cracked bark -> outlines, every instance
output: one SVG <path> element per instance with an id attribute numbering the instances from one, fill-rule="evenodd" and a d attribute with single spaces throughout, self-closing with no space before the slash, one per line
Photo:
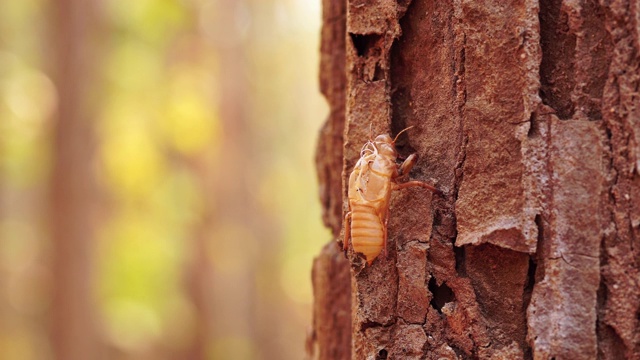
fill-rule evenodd
<path id="1" fill-rule="evenodd" d="M 314 325 L 308 341 L 309 357 L 321 359 L 438 359 L 443 358 L 640 359 L 640 26 L 640 1 L 615 2 L 579 0 L 469 1 L 324 0 L 321 83 L 332 110 L 320 138 L 317 158 L 325 222 L 339 240 L 346 203 L 346 180 L 370 131 L 393 134 L 410 125 L 415 127 L 399 139 L 397 146 L 403 157 L 415 152 L 420 158 L 410 177 L 428 181 L 433 178 L 446 195 L 440 198 L 418 188 L 395 193 L 390 206 L 388 257 L 379 256 L 370 267 L 350 251 L 346 259 L 335 244 L 330 242 L 314 263 Z"/>

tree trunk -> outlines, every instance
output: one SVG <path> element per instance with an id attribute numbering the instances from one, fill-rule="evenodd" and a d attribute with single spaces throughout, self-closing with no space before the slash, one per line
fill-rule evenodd
<path id="1" fill-rule="evenodd" d="M 51 333 L 52 348 L 56 359 L 96 359 L 99 352 L 99 342 L 95 322 L 96 306 L 93 297 L 92 275 L 95 203 L 98 197 L 94 181 L 95 138 L 93 130 L 97 97 L 95 85 L 98 81 L 100 34 L 98 1 L 70 0 L 55 1 L 52 25 L 53 55 L 55 62 L 53 72 L 58 98 L 58 109 L 54 118 L 50 207 L 51 236 L 53 253 L 52 268 Z"/>
<path id="2" fill-rule="evenodd" d="M 322 89 L 332 109 L 321 135 L 317 159 L 325 223 L 341 241 L 342 216 L 347 209 L 345 184 L 372 126 L 374 134 L 399 132 L 403 127 L 414 126 L 396 143 L 401 156 L 417 153 L 419 160 L 410 178 L 436 183 L 445 195 L 433 195 L 422 189 L 396 191 L 390 206 L 388 256 L 381 255 L 369 266 L 350 250 L 346 260 L 335 243 L 328 244 L 314 263 L 314 326 L 307 345 L 309 357 L 321 359 L 454 359 L 493 358 L 516 359 L 640 359 L 640 26 L 640 1 L 526 1 L 324 0 L 321 76 Z"/>

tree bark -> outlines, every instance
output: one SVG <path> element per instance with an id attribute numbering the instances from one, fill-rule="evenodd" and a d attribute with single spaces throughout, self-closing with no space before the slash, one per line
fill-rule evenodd
<path id="1" fill-rule="evenodd" d="M 381 255 L 369 266 L 350 250 L 346 260 L 333 242 L 327 245 L 315 262 L 313 272 L 314 296 L 314 324 L 307 348 L 310 357 L 321 359 L 470 359 L 474 358 L 537 359 L 640 359 L 640 31 L 640 1 L 533 1 L 324 0 L 322 43 L 321 85 L 332 111 L 321 133 L 317 161 L 325 223 L 340 241 L 343 215 L 347 209 L 345 183 L 372 128 L 374 133 L 398 133 L 403 127 L 414 127 L 396 143 L 401 156 L 417 153 L 419 160 L 410 177 L 435 182 L 445 195 L 433 195 L 422 189 L 399 191 L 392 196 L 390 208 L 388 256 Z"/>

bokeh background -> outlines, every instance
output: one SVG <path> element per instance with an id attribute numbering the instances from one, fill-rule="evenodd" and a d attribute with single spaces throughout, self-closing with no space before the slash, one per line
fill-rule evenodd
<path id="1" fill-rule="evenodd" d="M 0 359 L 301 359 L 304 355 L 304 340 L 311 321 L 311 259 L 331 236 L 322 225 L 313 160 L 317 132 L 328 111 L 317 85 L 321 8 L 318 0 L 0 0 Z"/>

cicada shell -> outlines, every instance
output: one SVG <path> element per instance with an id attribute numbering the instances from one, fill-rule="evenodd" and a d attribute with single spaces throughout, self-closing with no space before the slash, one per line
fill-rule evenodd
<path id="1" fill-rule="evenodd" d="M 389 215 L 389 205 L 391 193 L 394 190 L 415 186 L 423 187 L 434 192 L 440 192 L 436 188 L 424 182 L 418 181 L 399 182 L 415 165 L 416 159 L 415 153 L 408 157 L 399 167 L 396 163 L 398 153 L 395 147 L 395 140 L 387 134 L 382 134 L 369 141 L 363 146 L 359 159 L 350 175 L 348 192 L 349 210 L 345 217 L 345 229 L 343 247 L 346 252 L 350 239 L 354 252 L 363 254 L 369 266 L 384 249 L 386 256 L 387 236 L 387 226 Z"/>

